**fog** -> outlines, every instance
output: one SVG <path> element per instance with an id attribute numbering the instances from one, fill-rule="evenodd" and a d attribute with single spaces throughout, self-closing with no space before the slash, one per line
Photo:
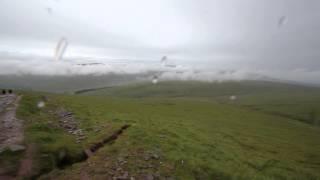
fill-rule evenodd
<path id="1" fill-rule="evenodd" d="M 31 0 L 27 2 L 20 0 L 1 0 L 0 7 L 0 74 L 5 75 L 11 74 L 62 75 L 123 73 L 130 74 L 142 73 L 152 71 L 159 71 L 158 76 L 165 79 L 203 80 L 207 81 L 236 79 L 277 79 L 320 84 L 320 35 L 320 2 L 315 0 L 304 1 L 296 0 L 264 0 L 260 1 L 248 0 L 241 1 L 231 0 L 224 1 L 208 0 L 197 1 L 185 0 L 163 0 L 153 1 L 141 0 L 137 1 L 121 0 L 117 1 L 81 0 Z M 56 47 L 61 38 L 68 40 L 68 45 L 61 59 L 55 58 Z M 170 66 L 163 65 L 160 60 L 163 56 L 167 56 Z"/>

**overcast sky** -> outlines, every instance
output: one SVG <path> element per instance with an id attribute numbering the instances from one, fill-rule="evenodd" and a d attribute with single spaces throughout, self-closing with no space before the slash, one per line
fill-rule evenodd
<path id="1" fill-rule="evenodd" d="M 120 0 L 114 1 L 96 0 L 0 0 L 0 74 L 24 73 L 47 74 L 103 72 L 113 71 L 120 68 L 122 72 L 139 72 L 150 69 L 154 70 L 161 66 L 160 61 L 161 57 L 166 55 L 171 63 L 177 65 L 175 71 L 180 69 L 195 72 L 197 68 L 209 76 L 218 76 L 214 73 L 225 69 L 240 72 L 244 72 L 260 74 L 276 78 L 316 83 L 320 83 L 320 0 L 312 0 L 205 0 Z M 58 62 L 54 60 L 54 54 L 58 41 L 63 37 L 67 39 L 69 45 L 62 60 Z M 101 62 L 109 64 L 103 67 L 79 67 L 74 64 L 87 62 Z M 193 76 L 189 71 L 187 76 Z M 234 73 L 235 77 L 240 73 Z"/>

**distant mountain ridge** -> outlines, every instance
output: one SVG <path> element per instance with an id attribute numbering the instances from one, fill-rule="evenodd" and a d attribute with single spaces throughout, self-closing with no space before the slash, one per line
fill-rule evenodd
<path id="1" fill-rule="evenodd" d="M 137 74 L 119 74 L 111 73 L 104 75 L 68 75 L 70 76 L 62 75 L 53 76 L 47 75 L 0 75 L 0 88 L 8 88 L 24 90 L 29 90 L 51 92 L 59 93 L 64 92 L 84 91 L 88 90 L 91 91 L 97 89 L 102 89 L 108 87 L 131 84 L 141 83 L 145 82 L 146 83 L 150 82 L 151 83 L 153 75 L 160 72 L 148 71 L 148 72 Z M 320 87 L 319 85 L 302 83 L 298 82 L 282 80 L 272 78 L 265 76 L 254 74 L 252 74 L 253 80 L 256 81 L 262 81 L 280 83 L 295 85 L 308 86 Z M 160 79 L 160 81 L 166 81 L 166 79 Z M 222 81 L 228 81 L 227 79 Z M 188 80 L 182 80 L 185 81 L 190 81 Z"/>

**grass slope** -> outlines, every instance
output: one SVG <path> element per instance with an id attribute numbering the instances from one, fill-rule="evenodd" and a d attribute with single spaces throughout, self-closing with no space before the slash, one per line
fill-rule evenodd
<path id="1" fill-rule="evenodd" d="M 155 97 L 195 98 L 197 99 L 202 98 L 207 100 L 241 106 L 241 107 L 248 108 L 266 113 L 285 117 L 311 124 L 319 126 L 320 124 L 320 88 L 316 87 L 308 87 L 299 85 L 260 81 L 234 81 L 219 83 L 191 82 L 172 81 L 170 82 L 160 82 L 159 84 L 153 85 L 149 83 L 124 86 L 86 91 L 78 91 L 83 95 L 109 96 L 116 97 L 144 98 Z M 234 101 L 230 101 L 229 97 L 233 95 L 238 98 Z"/>
<path id="2" fill-rule="evenodd" d="M 82 176 L 88 176 L 94 179 L 104 179 L 113 177 L 119 171 L 128 172 L 129 176 L 138 179 L 150 174 L 155 177 L 173 177 L 180 179 L 320 179 L 320 128 L 261 110 L 257 110 L 247 105 L 262 106 L 279 99 L 279 103 L 288 101 L 298 103 L 311 101 L 317 105 L 317 90 L 313 88 L 275 84 L 270 84 L 268 90 L 262 82 L 227 83 L 224 88 L 221 83 L 219 88 L 211 84 L 192 82 L 178 84 L 171 82 L 154 85 L 141 85 L 90 92 L 96 96 L 86 96 L 46 95 L 49 99 L 46 107 L 40 110 L 29 108 L 35 107 L 40 98 L 39 94 L 25 94 L 19 114 L 28 119 L 37 119 L 31 121 L 26 131 L 31 142 L 39 145 L 39 151 L 43 154 L 58 154 L 61 148 L 67 148 L 71 155 L 77 155 L 81 148 L 87 147 L 113 132 L 119 127 L 125 124 L 132 125 L 114 143 L 104 146 L 95 155 L 84 162 L 75 164 L 71 167 L 61 170 L 54 171 L 42 178 L 69 179 L 78 179 Z M 46 129 L 55 119 L 51 117 L 46 117 L 49 110 L 58 106 L 63 106 L 74 112 L 82 127 L 88 135 L 88 139 L 81 144 L 77 144 L 65 133 L 57 128 L 56 131 Z M 231 94 L 239 96 L 236 102 L 229 102 L 228 98 Z M 299 98 L 293 100 L 282 95 L 289 92 Z M 30 128 L 38 124 L 46 130 L 42 131 Z M 152 159 L 145 157 L 150 153 L 160 157 Z M 44 137 L 56 140 L 52 141 L 38 141 Z M 310 98 L 302 94 L 308 90 Z M 126 163 L 121 165 L 120 159 L 125 159 Z M 100 131 L 96 131 L 97 127 L 103 127 Z M 121 97 L 107 97 L 112 95 Z M 45 134 L 36 135 L 40 132 Z"/>

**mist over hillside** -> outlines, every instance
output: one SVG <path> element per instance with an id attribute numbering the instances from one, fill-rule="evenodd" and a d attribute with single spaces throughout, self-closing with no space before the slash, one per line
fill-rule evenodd
<path id="1" fill-rule="evenodd" d="M 147 78 L 143 76 L 135 75 L 126 75 L 109 74 L 105 75 L 101 75 L 97 76 L 93 75 L 75 75 L 67 76 L 59 75 L 61 76 L 37 75 L 4 75 L 0 76 L 0 88 L 10 88 L 24 90 L 44 91 L 49 92 L 71 92 L 77 90 L 90 88 L 94 88 L 127 84 L 131 82 L 140 82 Z"/>
<path id="2" fill-rule="evenodd" d="M 222 72 L 222 75 L 220 74 L 211 77 L 207 76 L 192 76 L 187 74 L 180 76 L 176 76 L 175 74 L 154 72 L 155 71 L 149 71 L 144 73 L 128 74 L 119 74 L 111 73 L 103 75 L 53 75 L 34 75 L 30 74 L 26 75 L 0 75 L 0 88 L 9 88 L 21 90 L 28 90 L 49 92 L 62 93 L 71 93 L 76 91 L 87 90 L 118 86 L 124 85 L 142 83 L 151 84 L 155 77 L 159 82 L 168 81 L 176 82 L 178 87 L 180 82 L 197 81 L 207 83 L 238 82 L 251 81 L 261 82 L 257 83 L 262 87 L 271 84 L 266 82 L 268 82 L 287 85 L 318 86 L 317 85 L 306 83 L 300 83 L 293 81 L 281 80 L 255 74 L 249 74 L 240 78 L 238 75 L 234 77 L 227 74 L 229 72 Z M 154 74 L 160 74 L 157 76 Z M 294 87 L 298 86 L 291 86 Z"/>

